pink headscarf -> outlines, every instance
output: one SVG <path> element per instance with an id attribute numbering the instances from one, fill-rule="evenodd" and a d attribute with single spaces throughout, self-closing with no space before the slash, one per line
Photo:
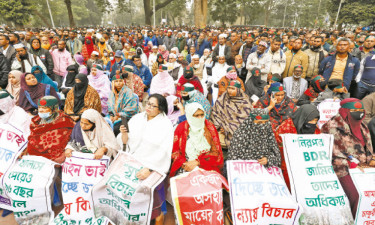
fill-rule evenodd
<path id="1" fill-rule="evenodd" d="M 177 96 L 171 95 L 169 96 L 166 97 L 166 98 L 168 105 L 168 117 L 171 121 L 173 125 L 177 124 L 180 115 L 180 111 L 174 111 L 174 101 L 179 98 L 175 97 Z"/>
<path id="2" fill-rule="evenodd" d="M 164 94 L 170 95 L 174 95 L 176 90 L 175 87 L 173 78 L 171 77 L 167 71 L 162 71 L 164 72 L 160 72 L 152 79 L 150 87 L 150 94 L 159 93 L 157 94 L 166 95 Z"/>
<path id="3" fill-rule="evenodd" d="M 100 97 L 102 105 L 102 111 L 105 115 L 107 112 L 107 103 L 110 93 L 111 93 L 110 86 L 111 85 L 109 79 L 104 73 L 104 72 L 98 69 L 96 71 L 96 76 L 93 75 L 93 69 L 95 69 L 94 67 L 91 71 L 90 75 L 88 76 L 89 84 L 92 87 L 97 91 Z"/>

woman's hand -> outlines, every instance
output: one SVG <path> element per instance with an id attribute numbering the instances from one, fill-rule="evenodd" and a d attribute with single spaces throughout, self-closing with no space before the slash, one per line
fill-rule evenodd
<path id="1" fill-rule="evenodd" d="M 267 165 L 268 161 L 267 157 L 263 157 L 259 159 L 258 158 L 258 163 L 262 165 Z"/>
<path id="2" fill-rule="evenodd" d="M 69 158 L 72 156 L 72 151 L 74 150 L 70 149 L 66 149 L 65 152 L 65 156 Z"/>
<path id="3" fill-rule="evenodd" d="M 104 147 L 101 147 L 103 148 L 99 148 L 96 152 L 95 150 L 94 157 L 94 159 L 101 159 L 103 156 L 107 151 L 108 150 Z"/>
<path id="4" fill-rule="evenodd" d="M 18 159 L 21 159 L 25 154 L 26 156 L 27 152 L 25 149 L 18 157 Z"/>
<path id="5" fill-rule="evenodd" d="M 123 125 L 120 126 L 120 131 L 122 135 L 122 140 L 123 144 L 127 144 L 128 138 L 128 132 L 127 128 Z"/>
<path id="6" fill-rule="evenodd" d="M 141 180 L 143 180 L 149 177 L 151 173 L 151 171 L 147 168 L 143 168 L 137 172 L 136 177 Z"/>
<path id="7" fill-rule="evenodd" d="M 276 100 L 272 95 L 270 98 L 269 106 L 267 107 L 269 111 L 273 109 L 274 108 L 277 101 Z"/>
<path id="8" fill-rule="evenodd" d="M 190 161 L 183 163 L 182 168 L 183 169 L 188 172 L 192 171 L 195 167 L 199 166 L 199 162 L 197 160 L 193 160 L 191 161 Z"/>

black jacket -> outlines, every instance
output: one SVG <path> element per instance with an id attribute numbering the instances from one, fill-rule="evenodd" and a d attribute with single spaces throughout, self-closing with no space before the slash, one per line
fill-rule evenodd
<path id="1" fill-rule="evenodd" d="M 8 62 L 5 56 L 1 51 L 0 53 L 0 87 L 3 89 L 5 89 L 8 83 L 8 75 L 10 71 L 10 65 L 9 67 Z"/>
<path id="2" fill-rule="evenodd" d="M 40 48 L 36 50 L 31 47 L 29 52 L 39 57 L 47 69 L 47 71 L 43 71 L 50 77 L 54 76 L 53 75 L 53 72 L 54 64 L 52 56 L 49 51 L 40 47 Z M 40 40 L 34 37 L 32 38 L 31 39 L 31 44 L 33 40 L 38 40 L 41 46 Z"/>
<path id="3" fill-rule="evenodd" d="M 230 61 L 231 55 L 231 47 L 226 45 L 225 44 L 224 53 L 226 61 L 227 63 L 229 59 Z M 217 44 L 214 49 L 213 51 L 212 58 L 214 62 L 217 62 L 218 61 L 219 51 L 219 44 Z"/>
<path id="4" fill-rule="evenodd" d="M 15 58 L 17 53 L 14 47 L 10 45 L 9 44 L 5 57 L 6 57 L 9 68 L 11 67 L 12 63 Z M 3 46 L 2 48 L 1 46 L 0 50 L 3 54 Z"/>

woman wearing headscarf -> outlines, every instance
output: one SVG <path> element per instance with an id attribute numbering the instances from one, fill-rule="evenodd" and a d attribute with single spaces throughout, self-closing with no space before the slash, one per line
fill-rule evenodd
<path id="1" fill-rule="evenodd" d="M 110 54 L 112 53 L 112 57 L 113 55 L 113 53 L 114 52 L 110 52 L 109 51 L 105 49 L 103 53 L 102 59 L 104 67 L 105 66 L 106 66 L 110 60 Z M 106 67 L 105 68 L 106 70 Z"/>
<path id="2" fill-rule="evenodd" d="M 280 167 L 281 159 L 280 152 L 278 148 L 277 144 L 272 128 L 270 121 L 269 122 L 270 117 L 267 112 L 267 110 L 261 109 L 254 109 L 250 114 L 250 115 L 239 127 L 235 132 L 231 141 L 228 153 L 228 160 L 256 160 L 262 165 L 268 167 L 273 166 Z"/>
<path id="3" fill-rule="evenodd" d="M 105 70 L 111 72 L 112 70 L 113 65 L 116 63 L 116 60 L 114 56 L 115 54 L 114 52 L 110 52 L 109 55 L 109 59 L 106 64 L 103 65 L 107 65 L 106 66 Z M 124 54 L 120 51 L 122 55 Z"/>
<path id="4" fill-rule="evenodd" d="M 258 98 L 262 97 L 262 96 L 264 92 L 264 87 L 267 86 L 267 82 L 262 80 L 261 77 L 261 70 L 258 68 L 253 68 L 251 71 L 252 76 L 251 76 L 245 84 L 245 92 L 250 98 L 254 95 L 258 97 Z"/>
<path id="5" fill-rule="evenodd" d="M 22 72 L 17 70 L 13 70 L 9 72 L 8 77 L 8 84 L 6 88 L 6 89 L 14 99 L 17 105 L 18 105 L 19 97 L 21 88 L 20 84 L 20 80 L 22 75 Z"/>
<path id="6" fill-rule="evenodd" d="M 126 86 L 131 90 L 138 96 L 139 100 L 139 102 L 142 102 L 143 101 L 143 97 L 144 91 L 145 86 L 142 80 L 138 75 L 134 74 L 134 68 L 131 66 L 128 65 L 122 68 L 122 75 Z"/>
<path id="7" fill-rule="evenodd" d="M 57 93 L 58 89 L 56 82 L 55 84 L 52 79 L 45 74 L 43 70 L 40 66 L 37 65 L 32 67 L 31 72 L 36 78 L 38 82 L 38 83 L 47 84 L 54 88 Z"/>
<path id="8" fill-rule="evenodd" d="M 375 167 L 375 162 L 370 133 L 368 128 L 363 121 L 365 115 L 365 111 L 362 103 L 360 100 L 353 98 L 348 98 L 340 101 L 341 108 L 339 109 L 339 113 L 322 126 L 321 131 L 323 133 L 333 134 L 334 138 L 332 157 L 333 168 L 349 200 L 353 216 L 355 219 L 359 197 L 358 193 L 354 185 L 349 173 L 350 168 Z"/>
<path id="9" fill-rule="evenodd" d="M 110 92 L 111 92 L 110 87 L 111 84 L 108 77 L 104 73 L 101 69 L 100 65 L 95 64 L 91 70 L 91 72 L 88 78 L 90 86 L 94 88 L 98 93 L 100 97 L 102 108 L 102 113 L 107 116 L 108 108 L 108 100 Z"/>
<path id="10" fill-rule="evenodd" d="M 162 55 L 164 60 L 167 60 L 169 55 L 169 51 L 167 49 L 165 45 L 159 45 L 159 49 L 158 52 Z"/>
<path id="11" fill-rule="evenodd" d="M 166 98 L 168 105 L 168 113 L 167 115 L 168 117 L 171 121 L 173 126 L 177 125 L 179 120 L 179 118 L 181 115 L 181 113 L 185 114 L 184 111 L 180 110 L 181 107 L 184 110 L 182 105 L 179 100 L 179 98 L 173 95 L 169 95 L 171 96 L 167 96 Z"/>
<path id="12" fill-rule="evenodd" d="M 350 97 L 350 94 L 344 85 L 343 81 L 340 79 L 332 79 L 327 82 L 327 85 L 324 91 L 320 93 L 319 94 L 317 98 L 312 102 L 310 103 L 317 106 L 322 102 L 326 100 L 327 99 L 336 99 L 343 100 Z"/>
<path id="13" fill-rule="evenodd" d="M 88 109 L 82 113 L 80 122 L 75 125 L 73 130 L 71 136 L 70 140 L 65 149 L 65 157 L 71 157 L 73 151 L 88 153 L 93 153 L 95 159 L 101 159 L 105 155 L 113 158 L 117 155 L 117 151 L 121 148 L 117 143 L 116 139 L 111 128 L 99 112 L 93 109 Z"/>
<path id="14" fill-rule="evenodd" d="M 243 82 L 237 75 L 236 68 L 233 66 L 231 66 L 227 68 L 227 72 L 225 76 L 224 76 L 217 82 L 218 86 L 218 98 L 225 92 L 227 91 L 227 88 L 229 84 L 232 80 L 236 80 L 240 82 L 242 91 L 245 91 L 245 88 Z"/>
<path id="15" fill-rule="evenodd" d="M 189 83 L 187 83 L 183 85 L 181 92 L 184 107 L 186 107 L 186 105 L 196 102 L 202 105 L 203 109 L 204 107 L 205 115 L 206 119 L 209 119 L 211 114 L 211 106 L 207 99 L 204 97 L 202 93 L 196 90 L 195 89 L 193 85 Z"/>
<path id="16" fill-rule="evenodd" d="M 100 113 L 102 111 L 101 106 L 101 101 L 99 95 L 95 89 L 89 85 L 88 79 L 86 75 L 82 74 L 78 74 L 75 79 L 75 83 L 72 89 L 68 93 L 65 102 L 65 106 L 64 111 L 67 115 L 71 116 L 74 121 L 78 121 L 82 113 L 86 110 L 91 108 L 96 110 Z"/>
<path id="17" fill-rule="evenodd" d="M 164 97 L 175 94 L 175 86 L 173 78 L 169 75 L 168 71 L 168 67 L 165 65 L 160 65 L 158 74 L 151 80 L 150 90 L 150 94 L 154 94 L 155 93 L 163 95 Z"/>
<path id="18" fill-rule="evenodd" d="M 153 64 L 151 70 L 153 76 L 155 76 L 158 72 L 160 66 L 165 64 L 166 62 L 163 57 L 160 53 L 157 54 L 157 58 L 156 60 Z"/>
<path id="19" fill-rule="evenodd" d="M 138 100 L 137 96 L 125 85 L 122 75 L 116 75 L 112 77 L 112 91 L 109 97 L 108 106 L 108 110 L 110 117 L 110 119 L 114 126 L 115 135 L 119 134 L 119 129 L 121 122 L 121 117 L 125 117 L 129 120 L 136 114 L 140 111 Z"/>
<path id="20" fill-rule="evenodd" d="M 87 61 L 91 56 L 92 52 L 95 51 L 99 52 L 98 48 L 94 45 L 93 41 L 91 36 L 86 36 L 84 41 L 84 45 L 82 47 L 82 54 L 81 54 L 84 58 L 84 62 L 88 62 Z"/>
<path id="21" fill-rule="evenodd" d="M 74 60 L 78 66 L 78 72 L 81 73 L 88 75 L 86 74 L 88 74 L 87 69 L 87 68 L 84 64 L 84 57 L 80 54 L 82 53 L 76 53 L 73 58 L 74 58 Z"/>
<path id="22" fill-rule="evenodd" d="M 309 87 L 299 99 L 297 103 L 297 106 L 300 106 L 306 104 L 310 104 L 310 103 L 315 101 L 319 94 L 320 93 L 324 91 L 326 84 L 326 83 L 323 77 L 319 75 L 316 75 L 311 79 Z"/>
<path id="23" fill-rule="evenodd" d="M 230 145 L 230 141 L 234 133 L 245 119 L 247 119 L 252 109 L 251 103 L 248 97 L 241 88 L 240 81 L 234 80 L 229 83 L 227 90 L 224 94 L 220 96 L 213 107 L 212 111 L 211 120 L 214 125 L 219 132 L 220 139 L 222 147 L 228 148 Z"/>
<path id="24" fill-rule="evenodd" d="M 168 110 L 167 100 L 161 95 L 157 94 L 152 94 L 147 102 L 145 112 L 140 113 L 132 117 L 128 124 L 129 128 L 129 133 L 123 125 L 120 129 L 121 133 L 116 139 L 122 144 L 126 144 L 127 151 L 144 166 L 136 175 L 138 179 L 144 180 L 150 175 L 152 171 L 156 171 L 162 174 L 167 174 L 169 170 L 171 162 L 171 156 L 173 145 L 173 127 L 171 122 L 167 116 Z M 161 207 L 165 201 L 164 186 L 163 182 L 155 189 L 153 209 L 151 219 L 156 219 L 163 225 L 164 215 L 162 212 Z"/>
<path id="25" fill-rule="evenodd" d="M 281 155 L 281 167 L 286 184 L 290 190 L 290 183 L 286 165 L 284 156 L 283 145 L 281 134 L 321 134 L 320 130 L 317 126 L 317 123 L 320 117 L 317 107 L 311 104 L 304 104 L 291 115 L 291 117 L 286 120 L 279 126 L 275 132 L 275 137 L 279 147 Z"/>
<path id="26" fill-rule="evenodd" d="M 198 103 L 191 103 L 185 107 L 187 120 L 179 124 L 175 130 L 174 139 L 172 158 L 173 161 L 170 173 L 171 177 L 183 172 L 190 172 L 196 167 L 198 167 L 209 171 L 214 170 L 220 174 L 224 161 L 218 133 L 215 127 L 212 123 L 205 119 L 205 112 L 202 106 Z"/>
<path id="27" fill-rule="evenodd" d="M 67 67 L 67 72 L 68 72 L 66 76 L 64 77 L 63 82 L 61 87 L 61 91 L 66 97 L 68 93 L 72 88 L 73 88 L 75 84 L 75 80 L 76 76 L 77 75 L 79 71 L 78 70 L 78 66 L 79 65 L 75 64 Z"/>
<path id="28" fill-rule="evenodd" d="M 148 60 L 146 54 L 144 53 L 142 48 L 141 47 L 137 47 L 136 51 L 136 55 L 140 56 L 142 64 L 148 67 L 149 66 L 148 64 Z"/>
<path id="29" fill-rule="evenodd" d="M 254 106 L 254 108 L 259 108 L 268 109 L 273 130 L 275 131 L 279 125 L 290 117 L 293 112 L 297 109 L 295 103 L 287 96 L 281 83 L 276 82 L 270 85 L 270 87 L 265 95 L 259 99 L 257 103 Z"/>
<path id="30" fill-rule="evenodd" d="M 181 76 L 176 86 L 176 95 L 177 97 L 181 97 L 181 90 L 183 85 L 187 83 L 189 83 L 193 85 L 195 89 L 204 94 L 203 88 L 201 83 L 198 77 L 194 75 L 194 71 L 193 67 L 189 66 L 184 67 L 184 71 L 183 76 Z"/>
<path id="31" fill-rule="evenodd" d="M 29 142 L 26 151 L 27 154 L 32 155 L 42 156 L 53 161 L 60 164 L 65 161 L 65 153 L 64 155 L 65 148 L 70 138 L 74 125 L 73 120 L 68 116 L 59 110 L 58 103 L 58 99 L 52 96 L 45 96 L 39 100 L 38 105 L 38 115 L 33 118 L 30 127 L 31 132 L 28 140 Z"/>
<path id="32" fill-rule="evenodd" d="M 20 92 L 18 105 L 30 114 L 35 115 L 38 113 L 38 103 L 39 99 L 45 96 L 49 96 L 50 95 L 56 97 L 59 101 L 59 98 L 54 88 L 47 84 L 38 83 L 37 79 L 33 74 L 29 73 L 26 73 L 21 76 L 21 90 Z"/>

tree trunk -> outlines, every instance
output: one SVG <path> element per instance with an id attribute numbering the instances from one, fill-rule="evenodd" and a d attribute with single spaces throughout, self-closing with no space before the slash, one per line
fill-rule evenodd
<path id="1" fill-rule="evenodd" d="M 52 27 L 48 20 L 43 14 L 39 13 L 39 11 L 35 10 L 32 11 L 44 22 L 46 26 L 50 28 Z"/>
<path id="2" fill-rule="evenodd" d="M 75 23 L 73 14 L 71 6 L 71 0 L 64 0 L 65 3 L 67 8 L 69 19 L 70 27 L 72 27 L 70 28 L 75 27 Z"/>
<path id="3" fill-rule="evenodd" d="M 272 4 L 272 0 L 267 0 L 266 6 L 265 9 L 265 18 L 264 25 L 267 26 L 268 26 L 269 17 L 271 5 Z"/>
<path id="4" fill-rule="evenodd" d="M 207 0 L 194 0 L 194 12 L 195 26 L 201 28 L 202 28 L 206 27 L 207 19 Z"/>
<path id="5" fill-rule="evenodd" d="M 151 0 L 143 0 L 144 5 L 145 19 L 145 24 L 147 25 L 151 25 L 151 19 L 153 15 L 153 7 L 151 7 Z M 165 0 L 164 2 L 160 3 L 155 6 L 155 11 L 159 11 L 158 10 L 163 8 L 173 1 L 174 0 Z"/>

